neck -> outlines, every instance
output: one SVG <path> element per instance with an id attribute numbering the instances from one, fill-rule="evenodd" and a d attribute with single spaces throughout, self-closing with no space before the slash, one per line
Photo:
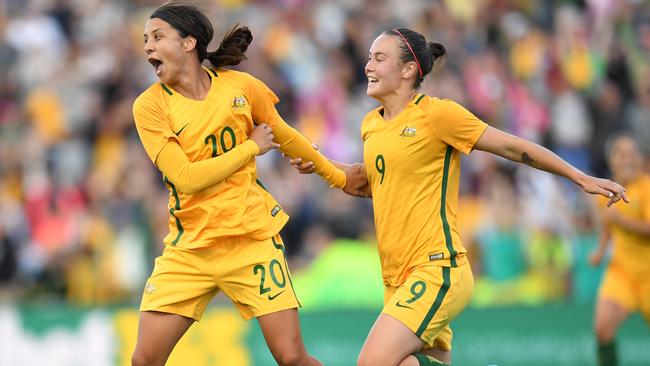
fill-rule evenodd
<path id="1" fill-rule="evenodd" d="M 639 173 L 637 172 L 630 176 L 631 175 L 622 175 L 624 174 L 617 175 L 613 175 L 613 180 L 620 184 L 624 186 L 628 185 L 636 179 Z"/>
<path id="2" fill-rule="evenodd" d="M 183 72 L 178 75 L 174 82 L 169 84 L 172 88 L 182 95 L 190 99 L 197 100 L 203 100 L 207 95 L 211 85 L 211 81 L 210 77 L 201 66 L 201 63 L 192 63 L 192 66 L 182 67 Z"/>
<path id="3" fill-rule="evenodd" d="M 397 92 L 382 98 L 380 101 L 383 107 L 384 112 L 383 116 L 386 121 L 392 120 L 394 118 L 402 111 L 415 96 L 417 94 L 417 90 L 410 89 L 409 91 L 405 92 Z"/>

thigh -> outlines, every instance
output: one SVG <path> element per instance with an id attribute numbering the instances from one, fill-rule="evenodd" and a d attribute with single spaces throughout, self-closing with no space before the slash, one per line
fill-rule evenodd
<path id="1" fill-rule="evenodd" d="M 605 299 L 616 304 L 630 312 L 634 311 L 638 308 L 637 299 L 631 278 L 621 269 L 614 265 L 610 265 L 605 272 L 598 294 L 598 302 L 600 303 L 602 299 Z"/>
<path id="2" fill-rule="evenodd" d="M 397 365 L 410 355 L 416 352 L 422 347 L 423 343 L 418 336 L 415 335 L 412 330 L 399 320 L 388 314 L 382 313 L 375 322 L 363 346 L 359 356 L 359 364 L 364 365 Z"/>
<path id="3" fill-rule="evenodd" d="M 300 307 L 293 286 L 291 277 L 284 254 L 284 246 L 278 234 L 272 238 L 263 241 L 243 240 L 229 254 L 230 268 L 224 275 L 219 278 L 219 287 L 233 302 L 242 316 L 246 320 L 284 310 Z"/>
<path id="4" fill-rule="evenodd" d="M 209 249 L 186 249 L 167 246 L 162 255 L 156 258 L 153 271 L 145 286 L 141 304 L 140 311 L 151 311 L 175 314 L 196 320 L 200 319 L 207 305 L 218 290 L 213 275 L 203 268 L 209 259 Z"/>
<path id="5" fill-rule="evenodd" d="M 381 313 L 377 319 L 364 343 L 359 356 L 359 360 L 363 360 L 362 365 L 397 365 L 410 355 L 418 351 L 422 346 L 422 341 L 414 334 L 412 330 L 399 320 L 387 314 Z"/>
<path id="6" fill-rule="evenodd" d="M 137 341 L 134 353 L 134 359 L 139 360 L 143 363 L 154 365 L 164 365 L 174 347 L 183 335 L 187 331 L 194 321 L 193 319 L 174 314 L 164 313 L 150 311 L 140 312 Z"/>
<path id="7" fill-rule="evenodd" d="M 415 269 L 405 282 L 386 303 L 382 312 L 389 315 L 405 324 L 410 330 L 426 344 L 425 348 L 437 347 L 446 350 L 450 350 L 452 333 L 448 323 L 459 314 L 469 302 L 473 289 L 473 280 L 469 263 L 458 267 L 422 266 Z"/>

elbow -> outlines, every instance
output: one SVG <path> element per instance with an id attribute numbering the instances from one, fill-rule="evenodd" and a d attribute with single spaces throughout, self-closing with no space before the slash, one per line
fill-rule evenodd
<path id="1" fill-rule="evenodd" d="M 193 194 L 199 192 L 202 188 L 197 186 L 196 185 L 191 183 L 192 182 L 188 179 L 180 179 L 178 178 L 172 181 L 173 187 L 177 190 L 175 191 L 181 192 L 184 194 Z"/>
<path id="2" fill-rule="evenodd" d="M 526 149 L 527 141 L 515 136 L 510 136 L 510 138 L 504 145 L 505 157 L 510 160 L 524 163 L 530 165 L 529 163 L 530 157 L 528 153 L 530 149 Z"/>

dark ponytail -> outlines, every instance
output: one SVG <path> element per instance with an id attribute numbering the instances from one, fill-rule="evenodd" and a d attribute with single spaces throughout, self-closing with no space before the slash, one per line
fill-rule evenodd
<path id="1" fill-rule="evenodd" d="M 433 57 L 434 61 L 433 62 L 433 66 L 439 68 L 443 66 L 446 60 L 447 54 L 446 48 L 442 44 L 435 42 L 428 42 L 428 47 L 430 52 Z"/>
<path id="2" fill-rule="evenodd" d="M 207 53 L 207 58 L 214 68 L 220 68 L 224 66 L 236 65 L 246 58 L 245 53 L 247 50 L 253 39 L 252 33 L 247 26 L 240 27 L 238 24 L 225 35 L 216 51 Z"/>
<path id="3" fill-rule="evenodd" d="M 397 37 L 401 45 L 400 48 L 401 51 L 400 58 L 402 62 L 416 62 L 421 72 L 415 79 L 413 87 L 418 90 L 425 76 L 431 72 L 434 66 L 442 66 L 446 57 L 446 49 L 442 44 L 434 42 L 427 42 L 424 36 L 417 32 L 405 28 L 401 28 L 383 32 L 383 34 Z"/>

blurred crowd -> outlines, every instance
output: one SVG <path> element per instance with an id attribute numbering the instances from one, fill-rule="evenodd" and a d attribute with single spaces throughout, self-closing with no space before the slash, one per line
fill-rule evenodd
<path id="1" fill-rule="evenodd" d="M 277 107 L 286 120 L 319 146 L 328 157 L 345 162 L 361 161 L 360 120 L 376 103 L 365 95 L 367 81 L 363 71 L 370 43 L 381 31 L 397 27 L 409 27 L 446 46 L 448 53 L 446 65 L 423 83 L 423 93 L 456 100 L 490 125 L 542 144 L 584 171 L 605 177 L 609 174 L 604 154 L 607 137 L 618 131 L 632 131 L 650 156 L 650 2 L 639 0 L 534 1 L 530 0 L 202 0 L 201 5 L 211 14 L 217 43 L 226 30 L 238 23 L 250 26 L 255 39 L 240 68 L 266 82 L 281 100 Z M 47 299 L 85 306 L 139 301 L 143 285 L 168 229 L 167 193 L 159 173 L 146 156 L 135 131 L 131 110 L 134 98 L 157 79 L 143 52 L 143 23 L 162 0 L 4 0 L 0 2 L 0 303 Z M 476 276 L 475 305 L 592 301 L 602 268 L 589 267 L 586 255 L 596 246 L 598 222 L 590 200 L 569 182 L 477 152 L 463 158 L 459 224 Z M 292 217 L 283 234 L 295 273 L 310 273 L 326 256 L 332 264 L 356 262 L 333 260 L 326 254 L 342 242 L 375 250 L 371 203 L 327 188 L 316 176 L 299 176 L 276 151 L 258 159 L 259 177 Z M 379 265 L 375 257 L 362 255 L 360 260 Z M 342 250 L 339 258 L 347 258 L 355 250 Z M 381 285 L 378 274 L 371 286 Z"/>

